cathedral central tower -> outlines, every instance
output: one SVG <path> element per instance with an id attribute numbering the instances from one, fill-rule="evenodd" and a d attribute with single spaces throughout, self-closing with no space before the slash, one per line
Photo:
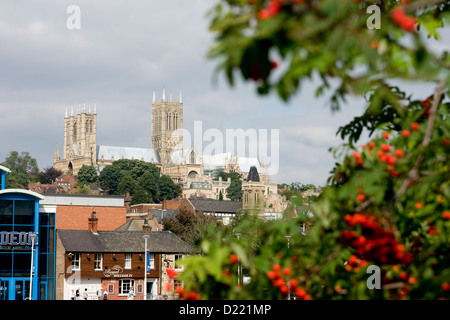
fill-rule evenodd
<path id="1" fill-rule="evenodd" d="M 179 101 L 172 101 L 171 93 L 168 101 L 167 99 L 166 101 L 165 90 L 163 90 L 162 98 L 160 101 L 156 101 L 155 97 L 155 93 L 153 94 L 152 113 L 152 149 L 156 150 L 159 154 L 162 167 L 169 165 L 172 151 L 177 145 L 182 145 L 183 139 L 182 133 L 183 123 L 183 106 L 181 92 L 180 92 Z"/>

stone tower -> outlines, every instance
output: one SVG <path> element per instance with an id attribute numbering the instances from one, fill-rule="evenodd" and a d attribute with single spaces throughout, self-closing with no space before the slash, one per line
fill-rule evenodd
<path id="1" fill-rule="evenodd" d="M 183 135 L 182 137 L 183 119 L 183 104 L 180 90 L 179 101 L 172 101 L 172 97 L 171 93 L 168 101 L 166 98 L 164 89 L 161 101 L 156 101 L 155 97 L 155 93 L 153 93 L 152 113 L 152 149 L 156 150 L 159 153 L 161 164 L 163 168 L 171 165 L 170 160 L 172 151 L 178 146 L 182 151 Z"/>
<path id="2" fill-rule="evenodd" d="M 256 166 L 251 166 L 247 178 L 247 180 L 242 183 L 242 191 L 243 205 L 243 209 L 247 209 L 255 213 L 261 213 L 265 205 L 266 190 L 265 183 L 261 182 Z"/>
<path id="3" fill-rule="evenodd" d="M 69 117 L 66 108 L 66 112 L 64 120 L 64 137 L 63 156 L 61 160 L 60 157 L 58 147 L 55 152 L 53 168 L 60 170 L 64 173 L 68 172 L 70 173 L 77 174 L 82 165 L 91 165 L 97 168 L 96 157 L 97 148 L 96 145 L 96 122 L 97 118 L 96 111 L 96 107 L 94 104 L 94 112 L 91 112 L 91 106 L 87 112 L 84 104 L 83 107 L 79 106 L 76 115 L 74 115 L 73 106 Z"/>

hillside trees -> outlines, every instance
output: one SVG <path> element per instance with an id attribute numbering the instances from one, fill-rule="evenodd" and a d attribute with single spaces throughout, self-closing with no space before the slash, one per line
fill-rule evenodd
<path id="1" fill-rule="evenodd" d="M 128 191 L 133 197 L 132 204 L 145 202 L 143 203 L 159 202 L 165 199 L 172 199 L 180 195 L 181 191 L 180 187 L 175 184 L 170 177 L 160 174 L 159 170 L 154 164 L 138 160 L 121 159 L 113 162 L 113 164 L 107 166 L 102 170 L 98 179 L 100 185 L 111 194 L 116 195 L 125 195 Z"/>

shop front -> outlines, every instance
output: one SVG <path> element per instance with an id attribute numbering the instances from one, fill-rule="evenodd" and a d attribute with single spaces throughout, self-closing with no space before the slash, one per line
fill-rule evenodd
<path id="1" fill-rule="evenodd" d="M 44 197 L 36 193 L 22 189 L 2 189 L 0 193 L 0 300 L 43 300 L 54 299 L 54 266 L 55 262 L 54 251 L 55 236 L 54 223 L 54 215 L 51 216 L 47 213 L 39 213 L 39 203 Z"/>

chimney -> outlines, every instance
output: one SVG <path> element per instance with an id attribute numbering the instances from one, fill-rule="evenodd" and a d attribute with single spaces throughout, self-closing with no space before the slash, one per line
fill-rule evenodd
<path id="1" fill-rule="evenodd" d="M 89 230 L 90 230 L 95 234 L 97 234 L 98 228 L 98 218 L 96 216 L 96 212 L 94 211 L 93 210 L 92 215 L 88 220 L 88 226 Z"/>
<path id="2" fill-rule="evenodd" d="M 146 217 L 144 220 L 143 228 L 142 226 L 142 231 L 151 231 L 152 229 L 148 222 L 148 220 Z"/>

